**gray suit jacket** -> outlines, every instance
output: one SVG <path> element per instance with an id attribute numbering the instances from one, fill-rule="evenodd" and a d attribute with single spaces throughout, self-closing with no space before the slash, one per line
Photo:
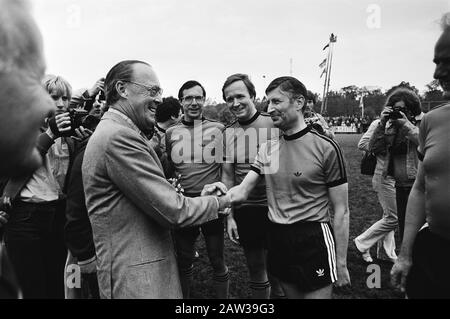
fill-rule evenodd
<path id="1" fill-rule="evenodd" d="M 92 226 L 97 258 L 97 266 L 100 292 L 101 298 L 181 298 L 182 296 L 173 243 L 170 232 L 170 227 L 181 227 L 204 223 L 217 218 L 218 202 L 213 196 L 198 198 L 188 198 L 176 193 L 175 189 L 166 181 L 157 155 L 144 136 L 121 116 L 107 111 L 102 119 L 88 143 L 83 162 L 83 181 L 88 212 Z"/>

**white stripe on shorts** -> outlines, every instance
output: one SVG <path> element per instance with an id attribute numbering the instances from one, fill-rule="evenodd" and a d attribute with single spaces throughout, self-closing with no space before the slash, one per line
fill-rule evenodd
<path id="1" fill-rule="evenodd" d="M 333 236 L 329 227 L 327 223 L 321 223 L 321 225 L 324 237 L 324 240 L 327 247 L 328 256 L 328 260 L 330 269 L 330 277 L 333 284 L 336 280 L 337 282 L 336 260 L 335 244 L 334 241 Z"/>

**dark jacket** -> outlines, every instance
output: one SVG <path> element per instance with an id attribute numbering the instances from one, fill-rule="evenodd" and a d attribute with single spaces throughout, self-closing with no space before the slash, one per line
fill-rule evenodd
<path id="1" fill-rule="evenodd" d="M 67 191 L 66 214 L 66 221 L 64 235 L 66 244 L 72 255 L 80 261 L 84 261 L 95 257 L 95 248 L 93 240 L 92 228 L 90 222 L 85 202 L 85 198 L 82 177 L 82 163 L 88 139 L 87 139 L 79 144 L 74 155 L 74 159 L 68 180 Z"/>

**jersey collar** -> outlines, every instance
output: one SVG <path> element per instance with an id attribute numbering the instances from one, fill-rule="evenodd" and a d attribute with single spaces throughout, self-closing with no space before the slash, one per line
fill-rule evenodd
<path id="1" fill-rule="evenodd" d="M 298 139 L 305 135 L 306 134 L 312 129 L 310 128 L 312 127 L 308 126 L 306 128 L 298 132 L 288 136 L 289 135 L 284 135 L 284 139 L 288 141 Z"/>
<path id="2" fill-rule="evenodd" d="M 182 122 L 184 125 L 189 126 L 194 126 L 194 123 L 198 121 L 204 122 L 203 121 L 206 119 L 202 116 L 203 117 L 199 120 L 195 120 L 192 122 L 187 122 L 183 116 Z"/>
<path id="3" fill-rule="evenodd" d="M 238 118 L 238 121 L 240 125 L 244 125 L 244 126 L 248 125 L 252 123 L 259 117 L 260 113 L 261 112 L 257 111 L 254 116 L 250 119 L 245 121 L 240 121 Z"/>

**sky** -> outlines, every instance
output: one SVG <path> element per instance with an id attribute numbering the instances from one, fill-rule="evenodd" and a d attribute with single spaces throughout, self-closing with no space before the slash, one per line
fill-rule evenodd
<path id="1" fill-rule="evenodd" d="M 164 90 L 164 96 L 177 96 L 179 87 L 188 80 L 195 79 L 204 85 L 208 97 L 222 103 L 221 87 L 226 78 L 233 73 L 245 73 L 250 76 L 256 87 L 258 97 L 263 97 L 265 88 L 275 77 L 289 75 L 296 77 L 314 92 L 322 94 L 324 77 L 320 78 L 321 71 L 318 65 L 327 57 L 323 47 L 327 44 L 331 33 L 336 35 L 330 83 L 330 89 L 337 90 L 348 85 L 375 86 L 387 89 L 403 81 L 408 81 L 422 92 L 432 79 L 434 69 L 433 58 L 434 45 L 440 33 L 439 20 L 443 13 L 450 11 L 450 0 L 204 0 L 31 0 L 34 15 L 43 36 L 48 73 L 60 75 L 66 78 L 75 90 L 92 86 L 96 80 L 104 76 L 113 65 L 122 60 L 135 59 L 146 61 L 154 67 Z"/>

